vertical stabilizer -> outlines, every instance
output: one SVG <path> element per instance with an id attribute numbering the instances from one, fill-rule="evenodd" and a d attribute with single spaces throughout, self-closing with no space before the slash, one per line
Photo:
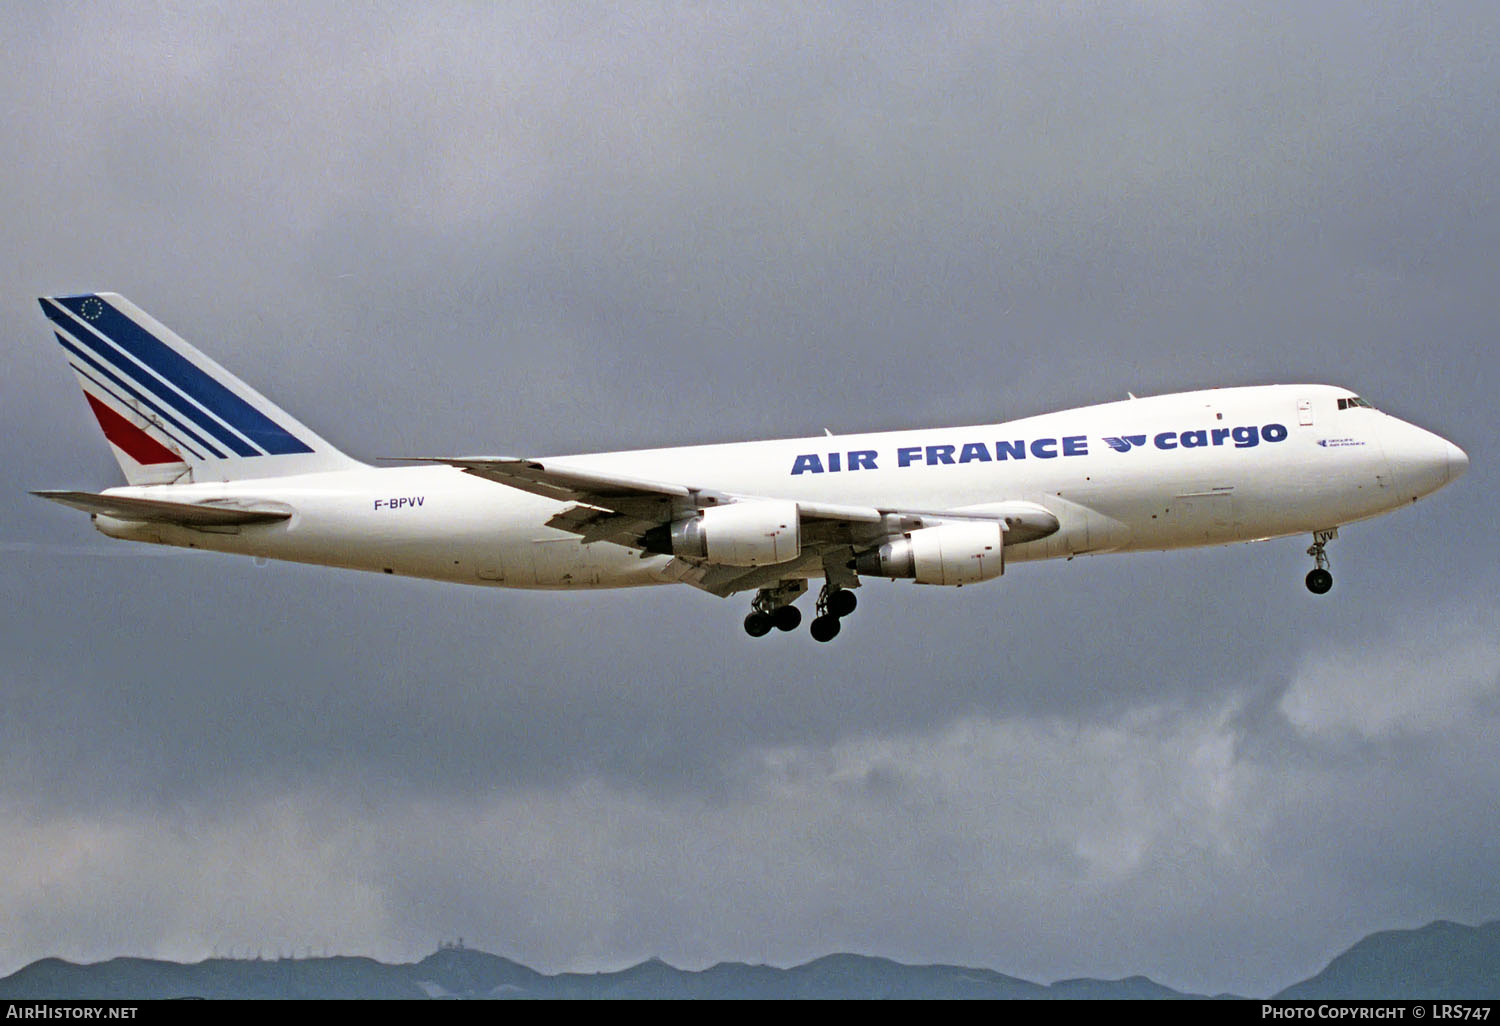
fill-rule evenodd
<path id="1" fill-rule="evenodd" d="M 256 478 L 355 468 L 362 466 L 117 293 L 40 298 L 41 306 L 130 485 Z"/>

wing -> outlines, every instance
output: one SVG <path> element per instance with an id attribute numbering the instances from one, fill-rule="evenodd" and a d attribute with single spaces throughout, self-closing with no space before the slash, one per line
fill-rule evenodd
<path id="1" fill-rule="evenodd" d="M 668 577 L 722 596 L 787 579 L 823 575 L 846 586 L 857 579 L 849 564 L 857 553 L 878 547 L 894 536 L 951 521 L 998 522 L 1009 545 L 1046 536 L 1058 530 L 1058 518 L 1039 504 L 1017 501 L 941 510 L 835 504 L 795 499 L 800 525 L 800 552 L 788 561 L 758 566 L 729 565 L 677 554 L 665 570 Z M 671 525 L 702 514 L 707 508 L 779 497 L 731 493 L 690 483 L 659 481 L 578 469 L 550 460 L 499 457 L 417 459 L 456 466 L 466 473 L 571 505 L 548 520 L 547 526 L 576 534 L 586 543 L 605 541 L 643 550 L 643 556 L 672 553 L 669 532 Z"/>
<path id="2" fill-rule="evenodd" d="M 278 503 L 258 503 L 244 504 L 230 500 L 189 503 L 146 499 L 73 491 L 48 490 L 31 492 L 37 496 L 95 515 L 103 515 L 121 520 L 160 523 L 199 528 L 225 527 L 273 522 L 288 519 L 293 515 L 290 508 Z"/>

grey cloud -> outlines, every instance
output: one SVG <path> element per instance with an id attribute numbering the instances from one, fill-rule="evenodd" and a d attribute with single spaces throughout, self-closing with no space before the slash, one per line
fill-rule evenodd
<path id="1" fill-rule="evenodd" d="M 1370 928 L 1493 915 L 1493 778 L 1478 734 L 1443 717 L 1409 730 L 1443 696 L 1486 726 L 1496 568 L 1489 440 L 1495 436 L 1495 11 L 1489 6 L 947 8 L 872 18 L 864 8 L 382 9 L 127 11 L 87 4 L 9 9 L 0 336 L 7 365 L 0 523 L 1 799 L 25 825 L 9 849 L 27 868 L 0 901 L 16 932 L 0 963 L 48 954 L 199 953 L 216 943 L 335 943 L 388 956 L 412 954 L 484 909 L 470 936 L 550 968 L 585 967 L 649 955 L 791 961 L 835 948 L 984 964 L 1039 977 L 1148 971 L 1184 987 L 1280 985 Z M 119 289 L 355 455 L 576 451 L 998 419 L 1137 393 L 1276 380 L 1342 381 L 1471 450 L 1470 475 L 1428 503 L 1346 531 L 1332 549 L 1339 588 L 1321 603 L 1301 591 L 1302 542 L 1014 567 L 1001 582 L 951 594 L 874 584 L 836 646 L 752 643 L 737 631 L 741 607 L 684 590 L 574 596 L 497 593 L 184 555 L 136 559 L 26 488 L 112 484 L 117 476 L 34 306 L 39 292 Z"/>
<path id="2" fill-rule="evenodd" d="M 1398 751 L 1388 742 L 1377 766 L 1360 750 L 1296 742 L 1290 750 L 1247 726 L 1242 696 L 1138 707 L 1115 722 L 1091 724 L 1060 716 L 970 716 L 920 731 L 858 733 L 827 743 L 747 747 L 730 765 L 740 787 L 729 795 L 652 792 L 591 772 L 564 784 L 500 783 L 468 797 L 400 797 L 372 784 L 354 788 L 315 783 L 212 803 L 197 800 L 151 816 L 23 814 L 10 844 L 19 854 L 10 899 L 47 930 L 61 913 L 37 882 L 107 863 L 122 867 L 112 881 L 151 906 L 137 917 L 151 950 L 191 958 L 205 944 L 307 945 L 370 937 L 385 958 L 418 955 L 434 934 L 461 928 L 472 941 L 549 968 L 617 965 L 655 953 L 689 966 L 726 958 L 790 961 L 841 946 L 907 958 L 972 960 L 1031 977 L 1151 971 L 1173 985 L 1265 992 L 1315 967 L 1320 956 L 1372 928 L 1418 916 L 1436 900 L 1460 915 L 1481 916 L 1496 896 L 1492 879 L 1462 857 L 1493 844 L 1493 825 L 1482 813 L 1499 780 L 1485 753 L 1495 711 L 1482 712 L 1469 729 Z M 80 918 L 113 899 L 110 888 L 92 888 L 68 904 Z M 77 958 L 108 949 L 119 937 L 69 941 Z M 1436 683 L 1463 672 L 1460 658 L 1431 667 Z M 35 857 L 39 850 L 74 853 L 60 863 Z"/>

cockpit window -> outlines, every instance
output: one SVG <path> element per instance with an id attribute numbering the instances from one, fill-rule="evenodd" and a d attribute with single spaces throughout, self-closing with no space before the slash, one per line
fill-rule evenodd
<path id="1" fill-rule="evenodd" d="M 1347 397 L 1338 399 L 1338 410 L 1344 410 L 1354 408 L 1363 408 L 1374 409 L 1373 404 L 1363 398 L 1355 396 L 1356 397 Z"/>

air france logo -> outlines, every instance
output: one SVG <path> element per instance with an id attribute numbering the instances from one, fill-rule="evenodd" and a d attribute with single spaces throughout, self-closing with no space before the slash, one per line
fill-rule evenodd
<path id="1" fill-rule="evenodd" d="M 1088 455 L 1087 436 L 1074 436 L 1005 440 L 993 442 L 973 441 L 956 444 L 942 444 L 898 447 L 895 451 L 896 467 L 955 465 L 979 462 L 994 462 L 1024 459 L 1029 455 L 1037 460 Z M 815 453 L 797 455 L 790 474 L 817 473 L 880 469 L 877 462 L 883 455 L 877 450 L 856 450 L 845 453 L 834 452 L 824 455 Z"/>
<path id="2" fill-rule="evenodd" d="M 894 451 L 895 467 L 958 465 L 972 463 L 993 463 L 1030 458 L 1042 460 L 1090 455 L 1086 435 L 1069 436 L 927 445 L 898 447 Z M 1125 453 L 1151 445 L 1162 451 L 1230 446 L 1242 449 L 1256 447 L 1262 442 L 1277 443 L 1285 440 L 1290 432 L 1283 424 L 1272 423 L 1261 426 L 1245 426 L 1113 436 L 1103 436 L 1102 440 L 1114 452 Z M 790 471 L 791 476 L 865 470 L 880 470 L 887 455 L 878 450 L 866 449 L 843 452 L 798 454 Z"/>

